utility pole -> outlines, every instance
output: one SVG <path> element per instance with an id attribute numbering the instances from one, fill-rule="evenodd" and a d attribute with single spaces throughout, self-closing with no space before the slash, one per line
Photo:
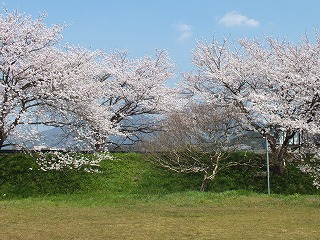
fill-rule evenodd
<path id="1" fill-rule="evenodd" d="M 269 161 L 268 146 L 268 141 L 266 136 L 265 138 L 266 154 L 267 171 L 267 179 L 268 191 L 268 195 L 270 195 L 270 176 L 269 165 Z"/>

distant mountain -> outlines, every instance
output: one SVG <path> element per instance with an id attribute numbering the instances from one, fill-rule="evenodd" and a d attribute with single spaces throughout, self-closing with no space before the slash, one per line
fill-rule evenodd
<path id="1" fill-rule="evenodd" d="M 71 138 L 67 139 L 64 138 L 64 133 L 62 129 L 58 128 L 52 128 L 45 130 L 41 131 L 41 135 L 43 136 L 43 140 L 42 145 L 45 145 L 50 148 L 63 148 L 67 145 L 72 143 L 73 141 Z"/>

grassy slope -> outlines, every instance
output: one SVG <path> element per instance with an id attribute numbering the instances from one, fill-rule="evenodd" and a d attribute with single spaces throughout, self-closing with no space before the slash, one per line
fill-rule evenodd
<path id="1" fill-rule="evenodd" d="M 197 190 L 201 183 L 201 176 L 197 175 L 179 174 L 157 167 L 146 161 L 142 155 L 130 153 L 123 153 L 114 155 L 115 160 L 111 161 L 102 162 L 102 168 L 105 174 L 106 180 L 102 178 L 102 185 L 98 189 L 109 192 L 116 192 L 140 194 L 158 194 L 193 190 Z"/>
<path id="2" fill-rule="evenodd" d="M 21 165 L 12 161 L 8 161 L 15 170 L 9 174 L 2 173 L 8 182 L 16 184 L 15 189 L 5 196 L 3 191 L 8 190 L 10 186 L 3 183 L 1 187 L 0 216 L 0 239 L 160 239 L 319 239 L 320 233 L 320 195 L 276 195 L 268 196 L 241 190 L 218 193 L 209 192 L 203 193 L 197 192 L 202 176 L 174 174 L 155 167 L 136 154 L 115 154 L 116 160 L 102 162 L 103 173 L 91 175 L 75 173 L 36 173 L 28 171 L 28 165 Z M 221 175 L 213 185 L 211 190 L 243 189 L 243 182 L 252 185 L 252 177 L 243 178 L 248 175 L 248 170 L 241 169 Z M 293 181 L 294 173 L 277 185 L 274 176 L 274 187 L 287 184 Z M 302 187 L 305 182 L 301 180 Z M 26 159 L 21 161 L 30 161 Z"/>
<path id="3" fill-rule="evenodd" d="M 107 161 L 103 163 L 102 167 L 105 173 L 105 177 L 100 178 L 101 184 L 97 189 L 104 191 L 144 194 L 159 194 L 186 191 L 197 191 L 200 187 L 202 180 L 202 174 L 183 174 L 175 173 L 165 169 L 156 166 L 147 161 L 143 155 L 128 153 L 115 154 L 116 161 Z M 265 171 L 265 168 L 255 167 L 243 166 L 224 170 L 218 174 L 216 178 L 210 185 L 208 191 L 215 192 L 221 192 L 233 190 L 237 190 L 252 191 L 262 193 L 267 193 L 267 182 L 265 177 L 255 177 L 257 171 Z M 319 194 L 320 192 L 312 184 L 312 179 L 309 175 L 301 173 L 294 165 L 288 165 L 288 173 L 284 176 L 271 175 L 271 193 L 292 194 L 296 193 L 301 194 Z M 264 163 L 264 159 L 256 156 L 248 156 L 257 162 Z M 232 156 L 238 160 L 244 158 L 243 152 Z M 231 159 L 233 162 L 235 159 Z"/>
<path id="4" fill-rule="evenodd" d="M 89 194 L 94 195 L 127 194 L 150 195 L 164 194 L 187 191 L 197 191 L 201 184 L 202 176 L 198 174 L 180 174 L 158 167 L 145 160 L 143 155 L 131 153 L 123 153 L 119 154 L 114 154 L 115 159 L 102 162 L 101 165 L 102 173 L 94 174 L 81 173 L 76 171 L 60 172 L 45 172 L 34 170 L 28 168 L 35 168 L 33 160 L 26 155 L 0 155 L 0 199 L 8 199 L 8 198 L 50 195 L 65 194 Z M 217 177 L 208 190 L 212 192 L 222 192 L 232 190 L 241 190 L 265 193 L 267 188 L 266 178 L 254 178 L 255 172 L 262 170 L 253 168 L 247 167 L 235 168 L 219 173 Z M 285 177 L 281 176 L 271 176 L 271 192 L 275 193 L 292 194 L 296 193 L 303 194 L 315 194 L 320 193 L 312 185 L 312 179 L 307 175 L 302 173 L 293 166 L 289 166 L 288 173 Z M 242 157 L 240 154 L 233 157 L 238 158 Z"/>

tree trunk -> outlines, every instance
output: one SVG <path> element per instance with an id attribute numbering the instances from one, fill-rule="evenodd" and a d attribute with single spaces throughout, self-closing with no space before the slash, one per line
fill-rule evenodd
<path id="1" fill-rule="evenodd" d="M 292 140 L 297 132 L 298 131 L 294 130 L 288 129 L 284 134 L 285 137 L 282 143 L 277 145 L 277 140 L 279 137 L 279 132 L 276 132 L 276 133 L 273 138 L 269 136 L 268 141 L 269 142 L 272 153 L 270 161 L 271 165 L 271 166 L 270 170 L 274 173 L 282 175 L 284 175 L 286 172 L 285 160 L 292 158 L 292 156 L 288 149 L 290 141 Z"/>
<path id="2" fill-rule="evenodd" d="M 0 148 L 1 150 L 4 144 L 5 139 L 5 135 L 1 129 L 0 134 Z"/>
<path id="3" fill-rule="evenodd" d="M 94 146 L 94 150 L 97 152 L 102 152 L 103 146 L 104 145 L 96 143 Z"/>
<path id="4" fill-rule="evenodd" d="M 211 180 L 208 176 L 206 173 L 203 179 L 202 184 L 200 188 L 201 193 L 202 192 L 206 191 L 209 185 L 209 183 Z"/>
<path id="5" fill-rule="evenodd" d="M 100 136 L 99 132 L 97 130 L 95 134 L 95 139 L 96 141 L 94 145 L 94 150 L 97 152 L 103 152 L 105 149 L 104 150 L 105 146 L 105 138 Z"/>
<path id="6" fill-rule="evenodd" d="M 272 163 L 271 161 L 270 171 L 273 173 L 279 174 L 280 175 L 284 175 L 286 173 L 286 169 L 285 162 L 283 159 L 275 159 Z"/>
<path id="7" fill-rule="evenodd" d="M 205 172 L 201 187 L 200 186 L 200 191 L 202 192 L 206 191 L 209 185 L 210 181 L 212 181 L 215 177 L 218 171 L 218 169 L 220 158 L 220 152 L 216 158 L 214 163 L 213 158 L 210 159 L 212 165 L 206 168 Z"/>
<path id="8" fill-rule="evenodd" d="M 287 147 L 283 146 L 277 146 L 279 147 L 270 148 L 272 149 L 270 161 L 270 171 L 273 173 L 283 175 L 286 173 L 285 159 L 289 157 L 288 156 Z"/>

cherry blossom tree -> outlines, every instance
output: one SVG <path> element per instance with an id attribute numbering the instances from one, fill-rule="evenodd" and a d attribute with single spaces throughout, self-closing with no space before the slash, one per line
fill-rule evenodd
<path id="1" fill-rule="evenodd" d="M 159 123 L 162 114 L 172 110 L 174 108 L 179 106 L 179 96 L 177 90 L 168 86 L 167 81 L 174 75 L 174 65 L 166 51 L 157 51 L 155 58 L 148 56 L 136 59 L 130 59 L 127 52 L 116 51 L 109 55 L 106 55 L 104 59 L 104 72 L 108 76 L 104 82 L 106 86 L 101 90 L 102 96 L 102 101 L 101 106 L 105 108 L 107 112 L 111 112 L 109 120 L 117 129 L 122 135 L 117 139 L 118 143 L 112 139 L 106 139 L 101 143 L 108 142 L 115 144 L 130 144 L 140 140 L 144 135 L 160 130 L 161 126 Z"/>
<path id="2" fill-rule="evenodd" d="M 93 67 L 93 69 L 100 69 L 93 82 L 93 86 L 89 86 L 90 92 L 88 95 L 93 97 L 90 101 L 97 103 L 98 107 L 94 108 L 95 112 L 89 114 L 85 111 L 81 116 L 81 122 L 76 115 L 71 126 L 62 125 L 66 134 L 61 134 L 66 140 L 68 136 L 76 136 L 77 140 L 87 146 L 91 145 L 95 150 L 99 151 L 108 148 L 124 148 L 125 145 L 131 145 L 140 141 L 152 132 L 161 130 L 162 126 L 160 123 L 164 113 L 180 108 L 183 102 L 180 96 L 178 90 L 167 85 L 167 81 L 173 76 L 175 68 L 166 51 L 157 51 L 155 57 L 146 56 L 141 58 L 133 59 L 129 58 L 128 51 L 116 51 L 108 55 L 102 54 L 98 67 Z M 97 119 L 96 115 L 101 116 L 100 120 L 105 122 L 105 127 L 103 128 L 96 123 Z M 83 120 L 94 114 L 94 118 Z M 77 126 L 85 125 L 82 127 L 74 128 L 75 122 Z M 85 126 L 88 131 L 82 132 Z M 75 105 L 78 110 L 83 108 Z M 92 136 L 87 132 L 92 132 Z"/>
<path id="3" fill-rule="evenodd" d="M 76 48 L 68 48 L 55 59 L 61 71 L 58 72 L 59 75 L 52 81 L 50 80 L 48 92 L 51 92 L 51 97 L 45 100 L 45 106 L 41 107 L 46 113 L 47 120 L 41 122 L 47 125 L 62 128 L 65 132 L 67 136 L 71 136 L 74 140 L 72 142 L 73 148 L 78 146 L 78 148 L 94 149 L 97 139 L 106 137 L 110 134 L 114 134 L 118 133 L 116 124 L 111 123 L 110 119 L 113 113 L 105 109 L 101 104 L 103 94 L 102 89 L 106 88 L 107 83 L 103 81 L 108 77 L 102 70 L 102 63 L 99 59 L 104 55 L 100 52 L 92 52 L 78 47 Z M 99 138 L 96 137 L 99 133 Z"/>
<path id="4" fill-rule="evenodd" d="M 320 40 L 316 33 L 313 41 L 307 35 L 303 36 L 298 43 L 293 43 L 287 40 L 280 40 L 272 38 L 267 38 L 262 42 L 256 40 L 240 39 L 235 43 L 231 44 L 225 39 L 220 43 L 214 39 L 211 43 L 204 41 L 198 42 L 192 60 L 197 69 L 196 73 L 185 74 L 185 83 L 189 92 L 201 99 L 208 102 L 218 99 L 238 108 L 242 112 L 238 115 L 242 118 L 242 124 L 245 129 L 253 130 L 259 133 L 268 140 L 272 152 L 271 159 L 274 171 L 285 173 L 285 160 L 292 159 L 296 157 L 301 158 L 305 150 L 316 153 L 312 138 L 304 138 L 298 152 L 291 146 L 298 134 L 311 135 L 319 133 L 320 124 L 319 120 L 320 100 L 319 94 Z M 283 138 L 279 141 L 280 133 Z"/>
<path id="5" fill-rule="evenodd" d="M 99 99 L 99 91 L 104 85 L 101 73 L 101 52 L 92 52 L 79 47 L 73 47 L 59 48 L 58 44 L 61 37 L 62 26 L 55 25 L 49 28 L 43 23 L 44 15 L 35 20 L 29 16 L 25 16 L 17 12 L 9 13 L 5 11 L 0 16 L 0 122 L 0 148 L 17 143 L 21 144 L 25 141 L 36 139 L 38 134 L 37 129 L 32 126 L 39 124 L 58 127 L 67 126 L 75 130 L 81 136 L 86 135 L 89 139 L 92 135 L 92 129 L 99 129 L 100 134 L 108 134 L 113 131 L 112 124 L 104 119 L 110 119 L 109 113 L 102 109 Z"/>
<path id="6" fill-rule="evenodd" d="M 26 16 L 17 12 L 10 13 L 5 10 L 0 16 L 0 149 L 6 146 L 18 145 L 25 148 L 28 143 L 38 141 L 43 137 L 38 129 L 39 125 L 60 128 L 64 131 L 66 138 L 71 138 L 70 147 L 79 149 L 105 151 L 106 143 L 110 140 L 110 136 L 117 136 L 134 141 L 139 140 L 142 134 L 149 133 L 159 129 L 158 119 L 162 113 L 171 109 L 177 102 L 177 93 L 166 85 L 166 81 L 173 75 L 174 66 L 166 51 L 158 51 L 155 58 L 147 57 L 136 59 L 129 59 L 126 52 L 117 52 L 107 55 L 100 51 L 90 51 L 84 48 L 70 46 L 60 47 L 61 33 L 64 27 L 56 25 L 47 28 L 43 22 L 45 15 L 33 20 L 30 16 Z M 94 159 L 90 159 L 85 156 L 70 152 L 66 154 L 57 153 L 43 154 L 37 154 L 39 163 L 44 170 L 57 169 L 63 169 L 71 167 L 95 166 L 100 159 L 106 159 L 107 155 L 96 155 Z"/>
<path id="7" fill-rule="evenodd" d="M 174 66 L 166 51 L 157 51 L 155 58 L 145 57 L 137 59 L 130 59 L 127 53 L 118 51 L 108 55 L 100 51 L 90 51 L 81 47 L 59 46 L 63 27 L 55 25 L 48 29 L 43 22 L 44 15 L 35 20 L 17 12 L 11 13 L 5 12 L 0 17 L 1 47 L 0 51 L 1 57 L 0 72 L 2 81 L 0 87 L 1 96 L 0 123 L 0 147 L 25 142 L 32 141 L 41 137 L 35 126 L 43 125 L 62 128 L 65 133 L 64 138 L 73 138 L 72 145 L 78 144 L 81 148 L 101 150 L 113 139 L 109 136 L 121 136 L 122 141 L 130 142 L 139 140 L 143 134 L 149 133 L 159 129 L 158 119 L 162 113 L 171 109 L 178 101 L 176 91 L 166 85 L 166 81 L 173 76 Z"/>

